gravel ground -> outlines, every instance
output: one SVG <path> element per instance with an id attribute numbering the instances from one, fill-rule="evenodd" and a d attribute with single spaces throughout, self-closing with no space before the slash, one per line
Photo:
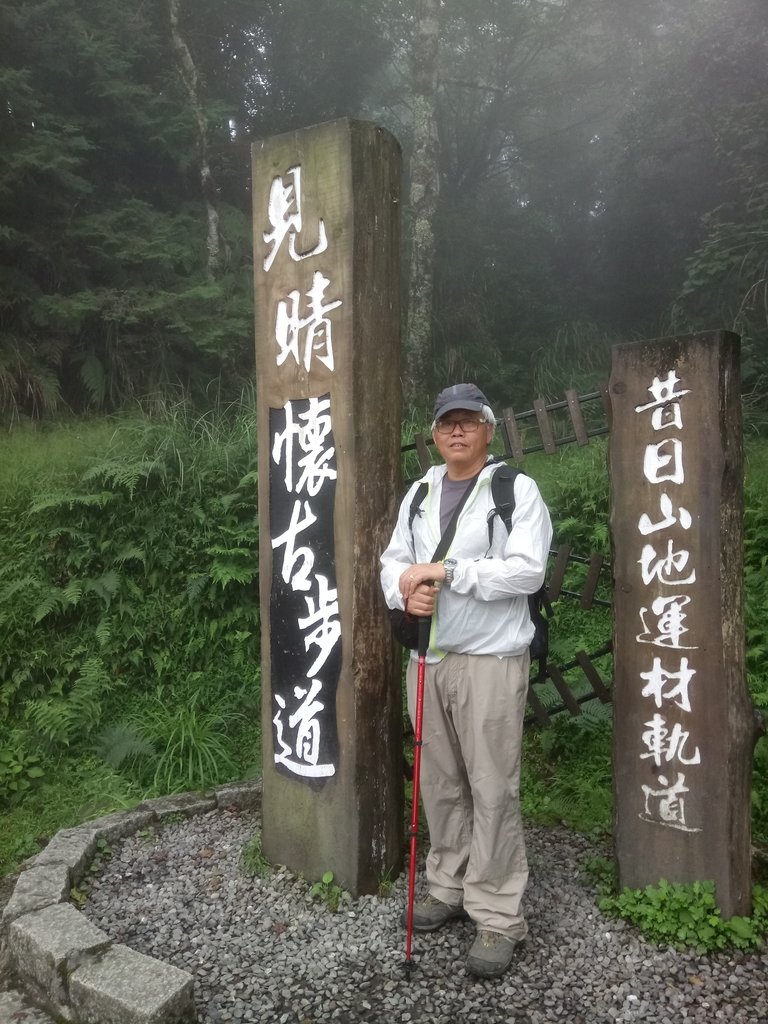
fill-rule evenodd
<path id="1" fill-rule="evenodd" d="M 203 1023 L 253 1021 L 275 1024 L 322 1024 L 326 1022 L 384 1024 L 450 1024 L 477 1019 L 485 1024 L 605 1024 L 619 1022 L 733 1021 L 742 1024 L 768 1024 L 768 954 L 701 955 L 650 946 L 627 925 L 605 919 L 595 907 L 595 891 L 581 870 L 586 857 L 600 853 L 586 839 L 564 829 L 526 828 L 531 874 L 525 905 L 530 933 L 503 979 L 483 982 L 468 976 L 463 963 L 474 934 L 470 923 L 454 922 L 434 934 L 414 936 L 411 971 L 405 968 L 405 930 L 399 922 L 406 894 L 406 876 L 398 879 L 388 897 L 366 897 L 343 903 L 337 914 L 309 896 L 310 885 L 283 869 L 263 879 L 246 876 L 241 865 L 242 848 L 260 827 L 259 814 L 216 811 L 122 840 L 89 883 L 83 912 L 116 940 L 194 973 L 199 1018 Z"/>

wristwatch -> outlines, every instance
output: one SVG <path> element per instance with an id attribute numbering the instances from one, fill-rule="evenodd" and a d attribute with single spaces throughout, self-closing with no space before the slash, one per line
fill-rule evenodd
<path id="1" fill-rule="evenodd" d="M 447 587 L 450 588 L 452 584 L 457 563 L 456 558 L 446 558 L 443 562 L 445 574 L 444 582 Z"/>

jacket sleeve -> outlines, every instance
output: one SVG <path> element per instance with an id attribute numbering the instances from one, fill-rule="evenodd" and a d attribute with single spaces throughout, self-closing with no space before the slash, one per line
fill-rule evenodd
<path id="1" fill-rule="evenodd" d="M 407 568 L 415 563 L 415 558 L 412 533 L 408 523 L 410 505 L 418 484 L 417 482 L 408 491 L 400 506 L 397 522 L 388 546 L 380 558 L 381 566 L 380 580 L 385 599 L 389 608 L 405 608 L 398 584 L 400 577 Z"/>
<path id="2" fill-rule="evenodd" d="M 515 595 L 535 593 L 543 584 L 553 532 L 549 512 L 534 481 L 522 474 L 515 479 L 515 508 L 512 519 L 512 527 L 505 541 L 497 540 L 500 531 L 506 532 L 504 525 L 497 519 L 491 556 L 478 559 L 458 558 L 451 590 L 456 593 L 471 596 L 479 600 L 490 601 L 508 598 Z"/>

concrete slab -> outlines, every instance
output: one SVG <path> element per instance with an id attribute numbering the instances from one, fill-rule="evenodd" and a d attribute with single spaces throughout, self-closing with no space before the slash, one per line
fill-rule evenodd
<path id="1" fill-rule="evenodd" d="M 82 827 L 94 831 L 97 839 L 102 839 L 109 842 L 128 836 L 152 824 L 154 817 L 152 812 L 137 808 L 132 810 L 117 812 L 83 823 Z"/>
<path id="2" fill-rule="evenodd" d="M 111 944 L 109 937 L 90 922 L 69 903 L 61 903 L 18 917 L 8 927 L 7 952 L 11 970 L 18 978 L 23 988 L 28 989 L 55 1013 L 69 1018 L 69 977 L 85 956 L 105 951 Z"/>
<path id="3" fill-rule="evenodd" d="M 70 868 L 65 864 L 45 864 L 38 867 L 33 867 L 21 873 L 8 902 L 2 910 L 2 927 L 4 931 L 12 921 L 21 916 L 54 904 L 63 903 L 68 899 L 71 881 Z"/>
<path id="4" fill-rule="evenodd" d="M 223 808 L 251 809 L 261 805 L 262 787 L 261 779 L 253 779 L 234 784 L 230 784 L 215 788 L 214 793 L 218 807 Z"/>
<path id="5" fill-rule="evenodd" d="M 185 1024 L 196 1020 L 193 998 L 193 978 L 191 974 L 152 958 L 136 952 L 125 946 L 116 944 L 106 952 L 83 963 L 73 973 L 70 980 L 70 993 L 72 1008 L 78 1022 L 85 1024 Z"/>
<path id="6" fill-rule="evenodd" d="M 188 816 L 206 813 L 216 809 L 217 805 L 215 798 L 211 795 L 194 793 L 188 793 L 170 796 L 160 797 L 142 802 L 137 808 L 138 811 L 150 811 L 159 821 L 176 814 L 181 814 Z"/>

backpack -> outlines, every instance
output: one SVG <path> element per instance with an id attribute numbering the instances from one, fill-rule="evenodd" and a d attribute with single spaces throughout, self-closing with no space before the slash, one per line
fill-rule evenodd
<path id="1" fill-rule="evenodd" d="M 528 595 L 529 612 L 535 631 L 530 646 L 531 660 L 538 663 L 538 671 L 534 681 L 543 682 L 546 678 L 546 667 L 549 650 L 549 624 L 548 619 L 552 614 L 552 606 L 544 584 L 534 593 Z M 493 474 L 491 480 L 491 492 L 495 504 L 488 518 L 488 534 L 489 548 L 492 540 L 493 519 L 497 516 L 501 517 L 509 533 L 511 530 L 511 522 L 515 506 L 514 481 L 523 471 L 503 463 Z"/>
<path id="2" fill-rule="evenodd" d="M 529 612 L 535 631 L 530 647 L 531 660 L 538 663 L 538 671 L 534 681 L 539 682 L 546 678 L 546 666 L 549 649 L 549 626 L 548 619 L 552 614 L 552 607 L 545 585 L 533 594 L 528 595 Z M 502 463 L 494 472 L 491 479 L 491 490 L 494 506 L 488 517 L 488 537 L 489 549 L 492 541 L 493 521 L 496 516 L 500 517 L 510 533 L 512 517 L 515 508 L 514 483 L 517 476 L 524 471 Z M 420 506 L 428 491 L 428 484 L 424 480 L 415 491 L 410 507 L 408 524 L 412 535 L 413 522 L 416 515 L 420 513 Z"/>

